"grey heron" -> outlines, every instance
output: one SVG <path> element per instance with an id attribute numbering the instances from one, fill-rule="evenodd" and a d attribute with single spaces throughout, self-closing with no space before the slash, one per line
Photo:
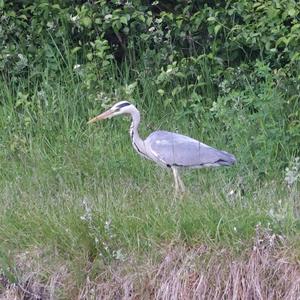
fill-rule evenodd
<path id="1" fill-rule="evenodd" d="M 185 188 L 183 183 L 179 175 L 178 169 L 183 168 L 198 168 L 224 166 L 233 165 L 236 161 L 234 155 L 224 151 L 218 150 L 190 137 L 172 132 L 164 131 L 156 131 L 152 133 L 144 140 L 139 136 L 138 128 L 140 123 L 140 112 L 134 105 L 126 101 L 120 101 L 104 112 L 88 121 L 88 124 L 101 120 L 123 114 L 127 114 L 131 115 L 132 121 L 130 128 L 130 136 L 133 147 L 140 155 L 155 162 L 159 165 L 171 169 L 173 173 L 175 182 L 175 187 L 176 195 L 179 191 L 184 192 Z"/>

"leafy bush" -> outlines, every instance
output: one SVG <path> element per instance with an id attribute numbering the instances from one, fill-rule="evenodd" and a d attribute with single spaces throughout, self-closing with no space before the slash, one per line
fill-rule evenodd
<path id="1" fill-rule="evenodd" d="M 299 98 L 300 42 L 300 4 L 294 0 L 258 1 L 174 1 L 81 1 L 2 1 L 0 3 L 0 75 L 13 90 L 10 98 L 16 110 L 32 116 L 45 108 L 47 99 L 39 96 L 39 101 L 33 96 L 45 90 L 45 77 L 48 83 L 66 73 L 70 81 L 77 84 L 89 100 L 88 104 L 92 105 L 92 99 L 114 99 L 120 97 L 142 97 L 149 107 L 156 106 L 158 111 L 166 107 L 175 107 L 178 115 L 188 117 L 194 125 L 207 128 L 205 134 L 212 136 L 224 129 L 223 143 L 229 143 L 230 147 L 240 149 L 242 161 L 253 166 L 263 173 L 274 167 L 281 167 L 288 162 L 291 156 L 299 154 L 300 144 Z M 38 118 L 23 117 L 27 130 Z M 80 108 L 76 115 L 82 118 L 87 109 Z M 147 99 L 150 89 L 151 93 L 151 100 Z"/>

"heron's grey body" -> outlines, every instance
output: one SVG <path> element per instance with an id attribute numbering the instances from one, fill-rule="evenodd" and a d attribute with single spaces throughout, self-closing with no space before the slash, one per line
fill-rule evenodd
<path id="1" fill-rule="evenodd" d="M 176 192 L 180 189 L 184 192 L 184 186 L 178 174 L 178 168 L 200 168 L 207 167 L 228 166 L 234 164 L 236 161 L 235 157 L 230 153 L 216 149 L 192 138 L 172 132 L 164 131 L 156 131 L 152 133 L 144 140 L 141 139 L 138 132 L 138 128 L 140 121 L 140 114 L 135 106 L 126 101 L 121 101 L 113 106 L 112 108 L 88 122 L 93 122 L 102 119 L 109 118 L 116 115 L 123 114 L 130 114 L 132 118 L 132 123 L 130 129 L 130 135 L 133 147 L 139 154 L 146 158 L 151 160 L 164 167 L 171 168 L 174 176 Z"/>
<path id="2" fill-rule="evenodd" d="M 235 159 L 232 155 L 224 151 L 216 150 L 216 149 L 187 136 L 171 132 L 163 131 L 155 131 L 145 141 L 145 143 L 154 155 L 153 161 L 154 159 L 158 164 L 169 167 L 196 168 L 210 167 L 226 165 L 230 165 L 234 163 Z"/>

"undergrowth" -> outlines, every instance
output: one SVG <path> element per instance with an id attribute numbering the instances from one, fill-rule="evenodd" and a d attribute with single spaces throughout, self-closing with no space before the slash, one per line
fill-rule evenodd
<path id="1" fill-rule="evenodd" d="M 278 297 L 297 297 L 299 293 L 299 269 L 297 264 L 299 240 L 299 159 L 297 159 L 299 98 L 292 97 L 294 86 L 287 86 L 284 93 L 280 76 L 263 61 L 257 60 L 251 73 L 247 68 L 228 69 L 217 82 L 210 77 L 211 65 L 206 58 L 193 62 L 198 76 L 192 85 L 182 74 L 189 71 L 190 61 L 173 62 L 162 68 L 159 61 L 147 61 L 152 52 L 141 52 L 139 64 L 132 58 L 118 64 L 111 59 L 107 60 L 101 76 L 88 69 L 88 64 L 79 64 L 76 55 L 66 48 L 62 51 L 53 40 L 47 47 L 51 60 L 44 70 L 26 68 L 28 75 L 17 78 L 1 74 L 0 91 L 0 297 L 59 298 L 128 297 L 132 294 L 139 296 L 143 293 L 161 299 L 190 297 L 188 289 L 203 297 L 233 297 L 238 294 L 248 297 L 270 297 L 272 291 L 266 287 L 274 283 Z M 167 171 L 139 157 L 132 148 L 128 132 L 130 121 L 126 118 L 117 118 L 92 126 L 86 124 L 88 119 L 101 112 L 115 102 L 124 99 L 134 102 L 142 112 L 141 137 L 155 130 L 164 129 L 186 134 L 217 148 L 231 152 L 238 158 L 235 167 L 186 171 L 182 173 L 188 192 L 181 198 L 174 197 L 173 177 Z M 203 260 L 198 264 L 206 263 L 206 273 L 193 261 L 199 254 Z M 218 252 L 231 254 L 229 260 L 219 260 Z M 290 260 L 286 268 L 276 254 Z M 238 284 L 246 275 L 248 289 Z M 209 285 L 212 280 L 219 283 L 214 291 Z M 204 258 L 199 253 L 200 249 L 208 249 Z M 148 277 L 152 279 L 150 286 L 144 285 Z M 263 286 L 258 284 L 259 279 L 266 279 Z M 89 80 L 98 80 L 96 88 Z M 262 268 L 255 273 L 255 264 Z M 276 246 L 268 244 L 276 240 Z"/>
<path id="2" fill-rule="evenodd" d="M 203 246 L 213 250 L 226 249 L 238 257 L 242 257 L 252 244 L 252 239 L 258 226 L 284 238 L 287 246 L 298 244 L 299 224 L 298 185 L 299 172 L 296 159 L 286 171 L 284 167 L 289 162 L 272 165 L 271 153 L 277 147 L 275 140 L 266 153 L 265 162 L 257 159 L 257 152 L 250 149 L 246 139 L 248 132 L 238 133 L 238 119 L 230 126 L 222 127 L 222 123 L 213 123 L 210 114 L 223 112 L 219 102 L 209 111 L 203 111 L 203 118 L 198 121 L 175 106 L 166 106 L 151 98 L 155 94 L 146 78 L 137 85 L 130 86 L 129 78 L 124 77 L 122 82 L 117 81 L 117 72 L 112 65 L 114 72 L 109 87 L 104 85 L 95 101 L 90 99 L 85 89 L 81 89 L 78 73 L 63 73 L 58 78 L 49 80 L 45 71 L 44 80 L 29 93 L 24 92 L 26 85 L 34 86 L 31 81 L 16 84 L 1 81 L 1 95 L 0 120 L 1 124 L 0 157 L 1 170 L 0 177 L 0 222 L 1 284 L 14 293 L 13 284 L 18 287 L 17 292 L 25 297 L 26 293 L 41 294 L 55 288 L 54 297 L 75 297 L 72 293 L 85 295 L 96 284 L 99 274 L 105 273 L 113 265 L 127 265 L 133 257 L 137 258 L 136 266 L 146 267 L 141 262 L 146 255 L 156 265 L 162 258 L 156 249 L 179 245 L 191 249 Z M 135 102 L 142 112 L 141 136 L 145 136 L 153 130 L 162 129 L 178 131 L 235 154 L 238 164 L 231 168 L 184 171 L 183 178 L 187 185 L 188 192 L 180 199 L 174 197 L 173 177 L 167 171 L 139 157 L 132 148 L 128 134 L 129 119 L 119 118 L 92 126 L 86 124 L 87 120 L 123 96 Z M 268 85 L 263 86 L 268 97 L 281 97 L 274 91 L 266 91 Z M 65 289 L 59 289 L 56 284 L 68 277 Z M 35 256 L 41 258 L 41 265 L 34 264 Z M 157 297 L 161 298 L 164 290 L 156 289 Z M 261 133 L 266 129 L 262 122 Z M 56 269 L 63 260 L 63 267 Z M 227 124 L 229 116 L 222 121 Z M 287 156 L 293 155 L 284 149 Z M 142 91 L 147 89 L 147 94 L 143 95 Z M 259 148 L 260 155 L 265 151 Z M 38 278 L 31 275 L 39 273 Z"/>

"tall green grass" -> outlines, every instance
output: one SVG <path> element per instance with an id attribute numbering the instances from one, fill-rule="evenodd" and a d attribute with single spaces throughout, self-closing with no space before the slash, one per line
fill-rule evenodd
<path id="1" fill-rule="evenodd" d="M 299 233 L 299 222 L 295 213 L 295 200 L 299 193 L 296 189 L 288 190 L 283 181 L 284 173 L 275 174 L 272 181 L 261 181 L 251 167 L 240 160 L 243 149 L 230 149 L 223 134 L 204 115 L 202 124 L 190 122 L 172 106 L 166 107 L 155 98 L 154 87 L 146 77 L 140 79 L 138 88 L 130 95 L 141 110 L 142 116 L 141 132 L 143 136 L 155 129 L 177 130 L 235 154 L 238 160 L 237 166 L 221 169 L 184 171 L 183 176 L 188 192 L 183 198 L 175 198 L 172 174 L 139 157 L 132 148 L 128 133 L 130 121 L 126 118 L 118 118 L 87 127 L 86 120 L 103 110 L 106 104 L 100 100 L 92 101 L 88 92 L 71 67 L 61 69 L 61 74 L 55 78 L 44 72 L 41 80 L 28 79 L 15 83 L 0 81 L 0 163 L 1 167 L 0 180 L 0 250 L 3 265 L 8 264 L 12 270 L 14 255 L 33 249 L 46 249 L 53 255 L 68 262 L 72 268 L 80 270 L 91 260 L 94 268 L 111 261 L 123 261 L 134 255 L 147 255 L 155 257 L 157 247 L 179 242 L 190 246 L 205 244 L 215 248 L 226 247 L 239 252 L 250 244 L 258 223 L 294 241 Z M 113 65 L 110 81 L 103 81 L 102 92 L 112 101 L 122 96 L 120 91 L 131 82 L 129 69 L 121 79 Z"/>

